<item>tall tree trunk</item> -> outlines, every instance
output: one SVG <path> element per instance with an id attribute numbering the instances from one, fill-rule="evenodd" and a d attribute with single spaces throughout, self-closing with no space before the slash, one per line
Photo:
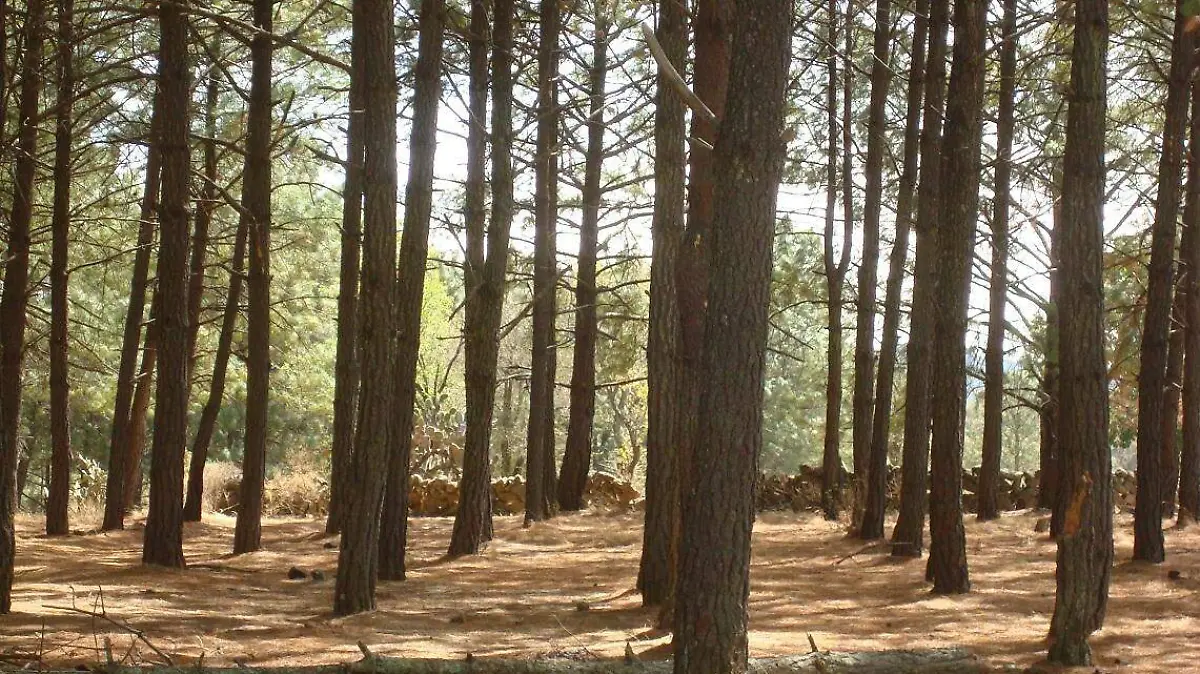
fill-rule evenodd
<path id="1" fill-rule="evenodd" d="M 1002 43 L 1000 57 L 999 106 L 997 128 L 997 155 L 995 166 L 988 329 L 985 362 L 984 428 L 977 512 L 978 519 L 985 521 L 999 517 L 998 494 L 1002 448 L 1002 420 L 1003 416 L 1005 311 L 1007 300 L 1007 273 L 1009 204 L 1012 162 L 1011 158 L 1014 124 L 1017 37 L 1015 0 L 1003 0 Z"/>
<path id="2" fill-rule="evenodd" d="M 388 466 L 388 478 L 382 517 L 379 550 L 379 578 L 386 580 L 403 580 L 405 572 L 405 551 L 408 510 L 408 492 L 422 305 L 432 205 L 438 110 L 441 96 L 444 0 L 423 0 L 419 24 L 419 51 L 415 71 L 413 126 L 409 137 L 410 160 L 405 200 L 404 223 L 395 293 L 397 346 L 394 366 L 395 428 Z"/>
<path id="3" fill-rule="evenodd" d="M 158 354 L 158 347 L 160 294 L 156 288 L 151 304 L 151 308 L 143 342 L 142 359 L 131 408 L 126 449 L 124 486 L 125 486 L 124 508 L 126 513 L 131 512 L 138 503 L 142 488 L 143 473 L 142 469 L 147 427 L 147 418 L 154 390 L 155 376 Z"/>
<path id="4" fill-rule="evenodd" d="M 162 154 L 161 150 L 162 102 L 160 93 L 156 92 L 149 128 L 144 190 L 140 208 L 138 237 L 130 284 L 130 296 L 124 327 L 111 430 L 106 488 L 105 512 L 101 529 L 107 531 L 123 529 L 124 524 L 128 444 L 130 440 L 130 416 L 137 379 L 136 375 L 151 255 L 154 241 L 160 191 Z"/>
<path id="5" fill-rule="evenodd" d="M 335 357 L 334 410 L 331 456 L 330 503 L 325 532 L 330 535 L 339 533 L 343 527 L 344 514 L 348 508 L 350 487 L 349 481 L 354 443 L 360 378 L 359 329 L 359 289 L 363 204 L 364 112 L 362 34 L 355 31 L 351 37 L 351 67 L 347 130 L 347 152 L 342 207 L 341 252 L 339 279 L 337 348 Z M 351 12 L 361 12 L 362 4 L 354 1 Z"/>
<path id="6" fill-rule="evenodd" d="M 46 512 L 46 534 L 51 535 L 65 535 L 69 533 L 69 515 L 71 451 L 69 421 L 70 387 L 68 373 L 68 263 L 70 226 L 73 84 L 73 0 L 57 0 L 58 23 L 57 42 L 58 74 L 56 108 L 53 209 L 52 218 L 51 286 L 50 385 L 50 417 L 52 448 L 49 493 Z"/>
<path id="7" fill-rule="evenodd" d="M 647 436 L 646 508 L 643 544 L 637 584 L 645 606 L 664 606 L 670 595 L 670 580 L 673 575 L 671 548 L 675 539 L 675 521 L 679 508 L 679 472 L 677 467 L 679 408 L 677 349 L 679 316 L 676 298 L 675 272 L 684 220 L 685 168 L 685 104 L 671 88 L 664 74 L 659 70 L 656 81 L 655 124 L 654 200 L 648 344 L 647 349 Z M 658 4 L 657 38 L 666 56 L 677 72 L 683 72 L 688 40 L 687 9 L 684 0 L 669 0 Z"/>
<path id="8" fill-rule="evenodd" d="M 914 12 L 914 28 L 906 105 L 906 121 L 903 150 L 903 166 L 897 203 L 896 235 L 890 259 L 884 310 L 883 333 L 879 358 L 872 426 L 871 451 L 872 462 L 862 532 L 863 537 L 880 538 L 884 537 L 884 520 L 886 505 L 886 474 L 894 378 L 901 312 L 901 300 L 913 213 L 913 200 L 917 182 L 921 107 L 924 94 L 924 73 L 928 24 L 928 0 L 919 0 Z"/>
<path id="9" fill-rule="evenodd" d="M 929 19 L 929 48 L 926 69 L 926 91 L 920 147 L 920 165 L 915 226 L 916 240 L 912 307 L 932 307 L 936 294 L 936 282 L 939 206 L 941 198 L 942 123 L 946 86 L 946 61 L 949 0 L 931 0 Z M 910 333 L 907 348 L 904 434 L 899 517 L 892 535 L 893 556 L 920 557 L 923 551 L 928 479 L 931 406 L 930 387 L 933 329 L 932 311 L 911 311 Z"/>
<path id="10" fill-rule="evenodd" d="M 1181 247 L 1181 262 L 1186 281 L 1183 287 L 1186 294 L 1185 309 L 1185 359 L 1182 396 L 1182 443 L 1180 453 L 1178 511 L 1178 521 L 1186 525 L 1200 516 L 1200 87 L 1193 87 L 1191 98 L 1192 113 L 1190 127 L 1190 143 L 1185 207 L 1183 215 L 1184 232 Z"/>
<path id="11" fill-rule="evenodd" d="M 868 135 L 865 171 L 866 184 L 863 227 L 863 257 L 859 268 L 855 356 L 855 370 L 852 406 L 852 438 L 855 457 L 862 457 L 863 473 L 856 472 L 856 484 L 860 485 L 861 504 L 855 514 L 864 513 L 871 491 L 879 491 L 875 497 L 880 505 L 885 501 L 886 479 L 886 445 L 881 448 L 882 453 L 872 451 L 873 390 L 875 357 L 874 344 L 880 238 L 879 227 L 883 185 L 883 163 L 887 129 L 886 106 L 891 77 L 889 55 L 891 39 L 891 0 L 876 0 L 870 102 L 868 112 Z M 878 507 L 878 516 L 868 523 L 859 518 L 856 523 L 860 537 L 869 540 L 883 537 L 883 507 Z"/>
<path id="12" fill-rule="evenodd" d="M 826 279 L 828 340 L 824 438 L 822 464 L 822 507 L 826 520 L 837 521 L 841 495 L 843 470 L 840 452 L 842 389 L 843 313 L 843 291 L 845 278 L 851 257 L 853 220 L 844 217 L 840 256 L 835 263 L 834 239 L 837 197 L 838 122 L 837 105 L 838 70 L 837 61 L 841 56 L 837 53 L 838 17 L 838 0 L 829 0 L 826 52 L 828 79 L 826 98 L 827 105 L 828 139 L 826 177 L 827 181 L 823 260 Z"/>
<path id="13" fill-rule="evenodd" d="M 1061 199 L 1060 193 L 1052 212 L 1052 227 L 1049 277 L 1050 289 L 1045 318 L 1046 322 L 1042 386 L 1044 396 L 1039 414 L 1040 420 L 1039 461 L 1040 473 L 1038 493 L 1038 507 L 1053 509 L 1053 514 L 1050 534 L 1053 539 L 1057 534 L 1061 512 L 1057 507 L 1059 501 L 1060 475 L 1058 434 L 1059 430 L 1059 355 L 1060 351 L 1059 318 L 1059 308 L 1061 300 L 1060 247 L 1061 238 L 1053 234 L 1063 226 Z"/>
<path id="14" fill-rule="evenodd" d="M 355 0 L 352 31 L 361 38 L 365 153 L 363 176 L 364 201 L 360 349 L 363 375 L 359 395 L 359 413 L 349 480 L 357 488 L 350 490 L 342 526 L 334 601 L 334 614 L 347 615 L 374 609 L 378 570 L 380 513 L 387 479 L 386 470 L 393 440 L 389 435 L 397 411 L 393 403 L 394 291 L 396 283 L 396 197 L 397 193 L 396 144 L 397 88 L 394 55 L 394 20 L 392 4 Z"/>
<path id="15" fill-rule="evenodd" d="M 593 64 L 589 77 L 590 108 L 587 122 L 588 132 L 583 193 L 583 210 L 580 233 L 576 295 L 575 335 L 568 429 L 558 492 L 558 504 L 564 511 L 581 510 L 591 462 L 592 433 L 595 405 L 596 348 L 599 329 L 598 322 L 596 277 L 601 191 L 601 174 L 604 156 L 604 116 L 609 21 L 607 0 L 597 0 L 594 4 Z"/>
<path id="16" fill-rule="evenodd" d="M 219 70 L 216 64 L 210 64 L 207 75 L 204 115 L 205 137 L 201 144 L 203 153 L 203 177 L 198 188 L 199 196 L 196 203 L 191 246 L 188 293 L 189 330 L 188 334 L 189 390 L 197 356 L 196 349 L 199 332 L 204 285 L 206 259 L 210 228 L 219 195 L 217 190 L 218 164 L 216 141 L 217 131 L 217 110 L 219 102 Z M 220 54 L 220 41 L 216 39 L 211 48 L 214 54 Z"/>
<path id="17" fill-rule="evenodd" d="M 965 413 L 967 312 L 979 201 L 980 159 L 985 61 L 987 5 L 986 0 L 954 0 L 954 44 L 946 110 L 945 135 L 943 141 L 941 225 L 938 236 L 939 250 L 933 348 L 930 521 L 931 537 L 930 560 L 935 593 L 946 594 L 970 591 L 962 513 L 962 472 L 963 434 Z"/>
<path id="18" fill-rule="evenodd" d="M 1186 306 L 1186 290 L 1182 287 L 1187 280 L 1183 278 L 1184 270 L 1181 264 L 1176 274 L 1175 292 L 1172 303 L 1172 313 L 1165 386 L 1161 456 L 1162 478 L 1162 504 L 1165 516 L 1170 518 L 1175 516 L 1179 474 L 1179 444 L 1176 439 L 1179 432 L 1181 395 L 1184 362 L 1184 329 Z M 1186 254 L 1183 250 L 1183 240 L 1187 237 L 1181 234 L 1180 249 L 1181 260 Z"/>
<path id="19" fill-rule="evenodd" d="M 539 21 L 540 40 L 538 52 L 538 114 L 535 174 L 535 236 L 532 326 L 532 348 L 529 415 L 527 431 L 526 525 L 550 517 L 553 486 L 546 478 L 552 471 L 554 445 L 545 441 L 553 438 L 553 384 L 555 369 L 552 364 L 555 314 L 555 291 L 557 280 L 554 241 L 557 213 L 557 160 L 559 108 L 557 99 L 561 5 L 557 0 L 542 0 Z"/>
<path id="20" fill-rule="evenodd" d="M 674 643 L 674 672 L 705 674 L 746 671 L 748 647 L 747 632 L 751 530 L 754 518 L 754 490 L 762 441 L 763 379 L 767 339 L 776 202 L 787 143 L 781 141 L 790 58 L 792 4 L 787 0 L 740 1 L 732 13 L 733 45 L 729 74 L 730 91 L 714 152 L 713 178 L 716 186 L 710 241 L 711 266 L 701 372 L 703 385 L 698 412 L 698 441 L 692 454 L 692 478 L 685 499 Z"/>
<path id="21" fill-rule="evenodd" d="M 1072 346 L 1061 353 L 1060 430 L 1063 502 L 1067 503 L 1063 529 L 1058 535 L 1056 602 L 1049 637 L 1049 661 L 1065 665 L 1090 665 L 1090 651 L 1086 638 L 1103 624 L 1113 557 L 1111 469 L 1108 442 L 1108 378 L 1104 352 L 1103 259 L 1103 209 L 1105 201 L 1105 149 L 1107 19 L 1108 3 L 1103 0 L 1078 0 L 1075 4 L 1075 24 L 1064 162 L 1062 230 L 1055 233 L 1060 242 L 1062 291 L 1061 342 Z"/>
<path id="22" fill-rule="evenodd" d="M 1193 40 L 1187 29 L 1188 17 L 1185 10 L 1185 0 L 1177 0 L 1163 135 L 1163 144 L 1158 173 L 1154 223 L 1151 232 L 1151 253 L 1138 382 L 1137 489 L 1135 512 L 1133 559 L 1158 563 L 1165 559 L 1162 525 L 1162 435 L 1172 291 L 1174 280 L 1174 262 L 1183 148 L 1187 115 Z"/>
<path id="23" fill-rule="evenodd" d="M 14 520 L 16 502 L 15 481 L 19 443 L 23 351 L 24 353 L 31 225 L 36 174 L 38 103 L 41 86 L 41 60 L 44 37 L 44 6 L 42 0 L 28 0 L 25 7 L 24 48 L 21 78 L 16 159 L 14 163 L 13 204 L 9 219 L 3 292 L 0 296 L 0 615 L 11 612 L 11 589 L 13 584 L 16 546 Z"/>
<path id="24" fill-rule="evenodd" d="M 214 362 L 208 398 L 201 412 L 192 446 L 185 503 L 183 513 L 184 521 L 200 521 L 203 503 L 204 469 L 217 418 L 223 402 L 228 363 L 232 348 L 232 342 L 239 312 L 248 232 L 248 221 L 243 214 L 238 224 L 231 264 L 230 278 Z"/>
<path id="25" fill-rule="evenodd" d="M 247 120 L 248 134 L 243 181 L 242 205 L 249 216 L 248 343 L 246 424 L 239 505 L 234 537 L 234 555 L 258 550 L 261 545 L 261 522 L 266 463 L 267 425 L 270 371 L 270 263 L 271 195 L 272 69 L 273 41 L 271 37 L 273 0 L 254 0 L 253 19 L 257 30 L 251 45 L 252 73 Z"/>
<path id="26" fill-rule="evenodd" d="M 159 83 L 163 99 L 161 146 L 163 166 L 162 177 L 161 239 L 157 269 L 159 309 L 156 319 L 159 382 L 155 398 L 155 419 L 151 459 L 150 497 L 143 550 L 143 563 L 171 567 L 184 567 L 182 544 L 183 457 L 186 440 L 188 391 L 187 312 L 188 205 L 190 173 L 189 116 L 191 66 L 187 49 L 187 0 L 163 5 L 158 9 L 160 22 Z"/>

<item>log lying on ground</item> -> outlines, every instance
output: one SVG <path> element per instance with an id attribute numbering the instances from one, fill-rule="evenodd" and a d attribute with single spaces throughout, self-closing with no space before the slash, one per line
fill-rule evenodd
<path id="1" fill-rule="evenodd" d="M 348 674 L 504 674 L 668 674 L 673 670 L 671 661 L 571 660 L 529 660 L 495 659 L 441 660 L 382 657 L 371 655 L 351 665 L 264 668 L 248 667 L 214 668 L 193 665 L 176 667 L 133 668 L 112 664 L 91 670 L 108 674 Z M 749 671 L 759 674 L 982 674 L 990 672 L 1019 672 L 1018 668 L 997 668 L 989 666 L 962 648 L 841 653 L 837 652 L 816 652 L 805 655 L 751 660 Z M 41 670 L 46 674 L 55 670 Z"/>

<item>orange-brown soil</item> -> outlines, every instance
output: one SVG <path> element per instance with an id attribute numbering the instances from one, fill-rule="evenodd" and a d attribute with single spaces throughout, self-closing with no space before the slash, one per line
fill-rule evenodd
<path id="1" fill-rule="evenodd" d="M 554 652 L 618 657 L 630 640 L 636 652 L 666 653 L 668 639 L 651 630 L 655 617 L 632 591 L 638 566 L 642 515 L 583 513 L 522 529 L 518 517 L 497 518 L 497 538 L 482 556 L 452 560 L 442 557 L 453 522 L 442 517 L 412 520 L 409 579 L 379 585 L 377 613 L 336 619 L 330 613 L 337 550 L 326 548 L 317 520 L 277 519 L 264 523 L 264 552 L 229 558 L 234 521 L 216 514 L 186 529 L 187 571 L 140 567 L 140 522 L 125 532 L 50 539 L 38 536 L 38 519 L 21 517 L 13 615 L 0 616 L 0 653 L 41 653 L 48 664 L 72 665 L 101 659 L 106 634 L 116 657 L 126 657 L 133 640 L 129 634 L 93 618 L 55 608 L 74 605 L 91 611 L 101 605 L 108 615 L 143 631 L 151 642 L 178 662 L 243 663 L 270 665 L 350 662 L 358 658 L 357 640 L 383 655 L 461 658 L 466 655 L 534 657 Z M 807 653 L 809 633 L 822 650 L 862 650 L 963 645 L 994 663 L 1031 664 L 1041 658 L 1054 598 L 1054 544 L 1033 531 L 1036 514 L 1022 511 L 988 524 L 967 523 L 973 593 L 955 597 L 932 597 L 923 581 L 924 560 L 898 561 L 874 549 L 844 559 L 864 546 L 845 537 L 840 527 L 808 514 L 761 515 L 754 532 L 750 637 L 752 655 Z M 1118 517 L 1117 558 L 1106 627 L 1093 638 L 1098 664 L 1104 672 L 1200 672 L 1200 527 L 1167 533 L 1168 563 L 1157 566 L 1129 563 L 1132 542 L 1130 517 Z M 287 580 L 291 566 L 325 571 L 327 581 Z M 134 646 L 129 660 L 148 663 L 156 658 L 146 646 Z"/>

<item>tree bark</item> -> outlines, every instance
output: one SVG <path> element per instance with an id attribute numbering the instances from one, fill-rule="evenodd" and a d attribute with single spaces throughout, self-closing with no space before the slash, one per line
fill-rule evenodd
<path id="1" fill-rule="evenodd" d="M 787 0 L 757 0 L 737 3 L 732 18 L 732 59 L 728 69 L 730 89 L 713 155 L 714 205 L 710 233 L 710 282 L 708 286 L 697 439 L 692 456 L 691 478 L 685 500 L 675 624 L 674 670 L 677 674 L 739 672 L 747 670 L 747 603 L 749 592 L 750 535 L 754 518 L 754 489 L 762 440 L 763 378 L 767 339 L 776 203 L 787 143 L 781 141 L 790 55 L 792 4 Z"/>
<path id="2" fill-rule="evenodd" d="M 1183 241 L 1181 247 L 1181 268 L 1185 276 L 1185 282 L 1182 287 L 1185 294 L 1185 358 L 1182 395 L 1182 442 L 1180 450 L 1178 516 L 1181 523 L 1200 517 L 1200 87 L 1193 87 L 1191 98 L 1192 113 L 1190 127 L 1190 140 L 1185 207 L 1183 215 Z"/>
<path id="3" fill-rule="evenodd" d="M 923 553 L 929 464 L 931 347 L 933 336 L 932 311 L 912 311 L 907 350 L 904 436 L 899 517 L 892 536 L 893 556 L 920 557 Z M 917 201 L 915 268 L 912 307 L 931 307 L 935 298 L 938 209 L 941 197 L 942 123 L 946 86 L 946 61 L 949 0 L 931 0 L 929 7 L 929 46 L 926 70 L 926 91 L 920 147 L 920 165 Z"/>
<path id="4" fill-rule="evenodd" d="M 9 220 L 3 292 L 0 296 L 0 615 L 11 612 L 11 592 L 14 575 L 16 544 L 14 521 L 16 501 L 15 480 L 20 441 L 19 434 L 30 249 L 30 228 L 32 220 L 37 150 L 38 99 L 41 89 L 41 60 L 45 24 L 43 0 L 28 0 L 25 7 L 24 52 L 22 65 L 16 155 L 13 168 L 13 202 Z"/>
<path id="5" fill-rule="evenodd" d="M 137 505 L 142 489 L 143 472 L 142 467 L 146 437 L 148 413 L 154 391 L 155 376 L 158 354 L 159 309 L 161 297 L 156 288 L 151 304 L 151 308 L 142 346 L 142 358 L 131 408 L 126 449 L 124 486 L 125 484 L 124 509 L 127 514 Z"/>
<path id="6" fill-rule="evenodd" d="M 271 365 L 270 346 L 270 289 L 272 96 L 273 0 L 254 0 L 253 21 L 258 30 L 251 43 L 252 74 L 247 119 L 248 136 L 243 177 L 242 207 L 247 211 L 249 234 L 247 401 L 241 491 L 234 537 L 234 555 L 251 552 L 261 548 L 261 523 L 266 464 L 269 387 Z"/>
<path id="7" fill-rule="evenodd" d="M 587 120 L 588 142 L 586 153 L 576 292 L 575 334 L 568 428 L 561 472 L 558 487 L 558 504 L 563 511 L 578 511 L 584 506 L 584 493 L 591 465 L 592 435 L 595 408 L 596 348 L 599 334 L 596 279 L 601 191 L 601 175 L 604 157 L 605 105 L 605 88 L 608 66 L 609 18 L 606 0 L 598 0 L 594 4 L 593 62 L 589 77 L 590 110 Z"/>
<path id="8" fill-rule="evenodd" d="M 930 520 L 931 539 L 930 560 L 935 594 L 950 594 L 970 591 L 962 513 L 962 461 L 965 413 L 967 312 L 979 201 L 980 159 L 985 63 L 987 4 L 985 0 L 954 0 L 954 44 L 943 143 L 941 224 L 938 235 L 939 247 L 933 347 Z"/>
<path id="9" fill-rule="evenodd" d="M 1044 398 L 1040 412 L 1040 428 L 1039 451 L 1040 476 L 1038 494 L 1038 508 L 1050 508 L 1053 512 L 1050 533 L 1052 538 L 1056 536 L 1061 522 L 1061 511 L 1058 507 L 1061 478 L 1058 437 L 1059 427 L 1059 360 L 1060 346 L 1059 323 L 1059 307 L 1061 300 L 1061 287 L 1060 271 L 1061 266 L 1060 237 L 1053 235 L 1064 225 L 1060 195 L 1052 211 L 1052 227 L 1049 277 L 1050 289 L 1045 318 L 1046 322 L 1042 384 Z"/>
<path id="10" fill-rule="evenodd" d="M 677 354 L 679 317 L 676 297 L 675 272 L 684 220 L 685 171 L 685 103 L 671 88 L 660 70 L 656 79 L 655 124 L 654 201 L 647 366 L 648 381 L 646 449 L 647 453 L 646 504 L 644 535 L 637 585 L 646 606 L 663 606 L 670 597 L 670 583 L 673 576 L 671 548 L 675 539 L 675 519 L 679 510 L 678 429 L 680 408 Z M 682 74 L 687 54 L 688 30 L 686 4 L 681 0 L 669 0 L 658 4 L 657 39 L 671 64 Z"/>
<path id="11" fill-rule="evenodd" d="M 924 92 L 924 73 L 928 24 L 928 0 L 919 0 L 914 12 L 914 29 L 906 101 L 906 122 L 903 149 L 903 165 L 897 202 L 896 235 L 890 260 L 885 303 L 883 327 L 872 422 L 871 457 L 872 462 L 862 532 L 863 538 L 883 538 L 886 503 L 886 477 L 894 378 L 901 311 L 901 301 L 913 214 L 913 201 L 917 179 L 921 108 Z"/>
<path id="12" fill-rule="evenodd" d="M 70 396 L 68 348 L 68 271 L 70 225 L 73 90 L 73 0 L 57 0 L 57 50 L 58 70 L 56 109 L 53 210 L 52 215 L 50 371 L 50 418 L 52 448 L 49 493 L 46 511 L 46 534 L 51 535 L 65 535 L 69 533 L 70 472 L 72 458 L 70 440 Z"/>
<path id="13" fill-rule="evenodd" d="M 1060 431 L 1062 502 L 1066 503 L 1063 527 L 1057 538 L 1056 602 L 1049 637 L 1049 660 L 1054 663 L 1074 666 L 1091 664 L 1087 637 L 1103 625 L 1113 554 L 1111 462 L 1108 444 L 1108 381 L 1104 347 L 1105 321 L 1103 301 L 1103 211 L 1105 200 L 1105 146 L 1107 21 L 1108 3 L 1103 0 L 1078 0 L 1075 4 L 1075 24 L 1065 149 L 1061 231 L 1056 232 L 1061 252 L 1062 309 L 1060 325 L 1062 343 L 1070 346 L 1061 352 Z"/>
<path id="14" fill-rule="evenodd" d="M 375 582 L 378 574 L 380 516 L 387 476 L 384 467 L 388 465 L 396 410 L 393 403 L 394 291 L 396 280 L 396 198 L 397 194 L 396 143 L 397 89 L 394 56 L 394 18 L 391 3 L 368 3 L 359 1 L 360 10 L 353 13 L 353 32 L 361 38 L 365 153 L 363 176 L 364 202 L 360 348 L 363 375 L 359 395 L 359 416 L 349 478 L 356 488 L 350 491 L 342 527 L 334 601 L 334 614 L 347 615 L 375 609 Z"/>
<path id="15" fill-rule="evenodd" d="M 162 155 L 162 179 L 161 238 L 157 268 L 159 305 L 156 320 L 159 383 L 155 397 L 155 419 L 151 457 L 150 497 L 142 559 L 143 563 L 171 567 L 185 566 L 182 546 L 183 456 L 187 430 L 188 374 L 187 334 L 188 330 L 187 298 L 188 210 L 190 171 L 189 116 L 191 66 L 187 50 L 187 0 L 160 6 L 159 86 L 162 92 L 163 118 L 160 140 Z"/>
<path id="16" fill-rule="evenodd" d="M 1162 505 L 1165 517 L 1170 518 L 1175 516 L 1179 477 L 1179 444 L 1176 439 L 1180 429 L 1180 410 L 1184 360 L 1184 333 L 1186 294 L 1183 264 L 1180 264 L 1176 274 L 1175 292 L 1172 303 L 1172 313 L 1165 384 L 1161 459 L 1162 475 Z M 1187 254 L 1183 249 L 1186 232 L 1180 238 L 1180 259 Z"/>
<path id="17" fill-rule="evenodd" d="M 1188 31 L 1184 0 L 1177 0 L 1163 135 L 1163 144 L 1158 173 L 1155 215 L 1151 233 L 1151 253 L 1138 382 L 1137 491 L 1135 513 L 1133 559 L 1158 563 L 1165 559 L 1162 525 L 1162 437 L 1172 290 L 1174 282 L 1174 262 L 1183 148 L 1188 109 L 1188 94 L 1193 41 Z"/>

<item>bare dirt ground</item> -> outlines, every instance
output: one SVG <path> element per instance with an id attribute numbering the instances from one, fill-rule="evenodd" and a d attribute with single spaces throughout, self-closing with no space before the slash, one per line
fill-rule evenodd
<path id="1" fill-rule="evenodd" d="M 622 655 L 626 642 L 648 657 L 667 653 L 669 637 L 653 632 L 654 615 L 633 591 L 640 551 L 641 513 L 613 515 L 588 512 L 522 529 L 517 516 L 496 519 L 497 538 L 483 556 L 451 560 L 443 557 L 453 521 L 443 518 L 414 519 L 410 525 L 409 579 L 379 585 L 377 613 L 337 619 L 330 615 L 336 557 L 316 520 L 269 520 L 264 527 L 264 552 L 230 558 L 234 519 L 216 515 L 186 529 L 188 571 L 140 567 L 141 520 L 127 532 L 39 538 L 39 519 L 20 518 L 14 613 L 0 618 L 0 664 L 13 653 L 42 653 L 46 662 L 64 666 L 101 660 L 105 635 L 110 636 L 115 657 L 150 663 L 157 656 L 127 632 L 94 618 L 61 610 L 70 606 L 96 610 L 144 632 L 151 643 L 180 663 L 283 665 L 349 662 L 357 659 L 359 639 L 381 655 L 462 658 L 466 656 Z M 1054 544 L 1033 530 L 1037 514 L 1023 511 L 982 526 L 970 518 L 967 527 L 973 593 L 957 597 L 932 597 L 923 581 L 924 560 L 897 561 L 873 549 L 843 560 L 864 546 L 845 537 L 840 527 L 810 514 L 761 514 L 754 531 L 750 637 L 752 655 L 807 653 L 809 633 L 822 650 L 866 650 L 962 645 L 994 663 L 1032 664 L 1042 657 L 1054 596 Z M 1167 532 L 1168 563 L 1157 566 L 1131 563 L 1131 518 L 1124 514 L 1117 519 L 1117 559 L 1106 626 L 1094 639 L 1098 666 L 1105 672 L 1200 672 L 1200 632 L 1200 528 Z M 291 566 L 324 571 L 326 581 L 286 579 Z"/>

